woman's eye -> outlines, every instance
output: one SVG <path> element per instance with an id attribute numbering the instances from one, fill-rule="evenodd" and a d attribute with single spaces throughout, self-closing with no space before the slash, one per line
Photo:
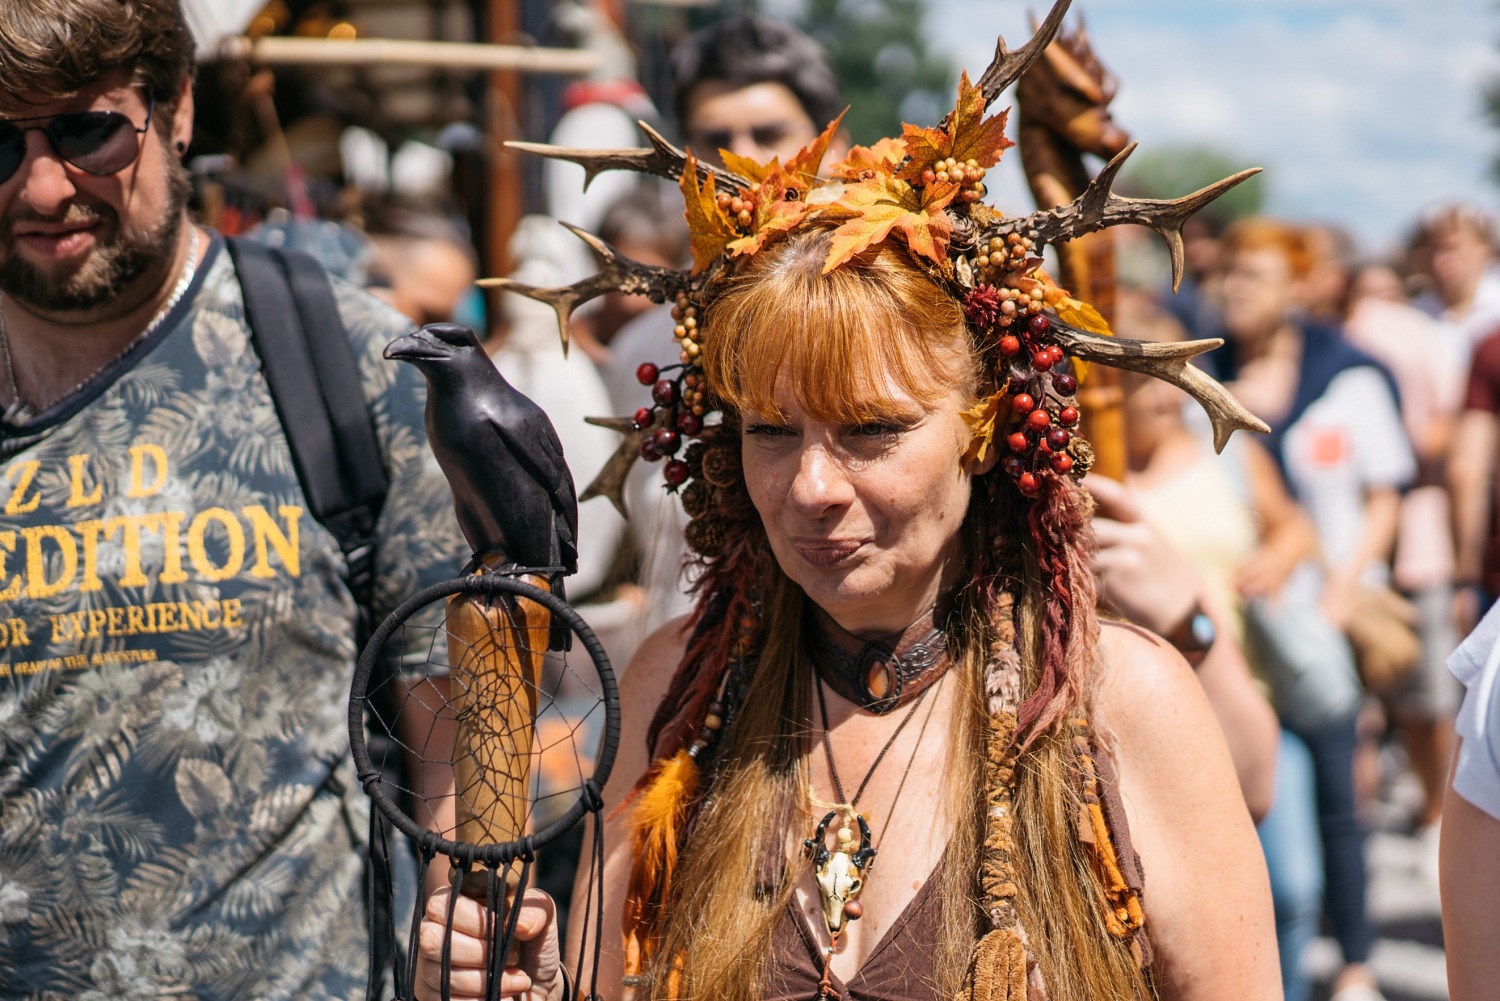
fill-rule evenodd
<path id="1" fill-rule="evenodd" d="M 888 422 L 867 422 L 852 429 L 854 435 L 861 437 L 893 437 L 904 432 L 907 428 Z"/>
<path id="2" fill-rule="evenodd" d="M 765 423 L 747 424 L 743 432 L 746 436 L 779 437 L 791 434 L 791 429 L 783 425 Z"/>

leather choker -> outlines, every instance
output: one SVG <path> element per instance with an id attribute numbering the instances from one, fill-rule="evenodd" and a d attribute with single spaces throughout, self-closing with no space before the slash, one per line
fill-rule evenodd
<path id="1" fill-rule="evenodd" d="M 948 667 L 945 632 L 936 626 L 934 614 L 930 612 L 887 641 L 864 641 L 842 629 L 820 610 L 812 609 L 807 616 L 806 645 L 819 677 L 837 694 L 865 710 L 877 714 L 884 714 L 910 703 L 942 676 Z"/>

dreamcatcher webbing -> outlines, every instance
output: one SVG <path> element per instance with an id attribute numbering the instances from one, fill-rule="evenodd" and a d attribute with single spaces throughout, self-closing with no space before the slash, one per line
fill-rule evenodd
<path id="1" fill-rule="evenodd" d="M 489 997 L 497 997 L 503 960 L 514 943 L 519 908 L 507 905 L 534 883 L 536 856 L 590 813 L 595 815 L 584 928 L 575 970 L 581 970 L 591 947 L 597 971 L 602 909 L 602 788 L 612 765 L 618 742 L 618 693 L 608 657 L 587 624 L 564 601 L 519 578 L 524 571 L 507 568 L 454 579 L 428 588 L 408 600 L 380 625 L 361 654 L 349 706 L 350 739 L 360 780 L 371 800 L 371 846 L 390 845 L 392 827 L 410 840 L 418 860 L 420 881 L 442 855 L 450 861 L 450 884 L 486 904 L 497 919 L 491 922 Z M 428 761 L 429 744 L 416 749 L 403 742 L 396 722 L 373 713 L 369 687 L 380 662 L 398 649 L 410 671 L 413 649 L 431 665 L 448 668 L 458 690 L 439 709 L 458 730 L 471 723 L 480 733 L 480 746 L 507 739 L 523 748 L 510 763 L 497 759 L 491 746 L 484 752 L 510 780 L 509 791 L 525 785 L 524 807 L 509 811 L 513 838 L 483 842 L 421 823 L 411 815 L 424 809 L 429 823 L 437 816 L 430 803 L 419 803 L 416 811 L 403 797 L 419 798 L 414 790 L 396 788 L 372 759 L 366 737 L 366 716 L 372 716 L 371 729 L 386 731 L 405 752 Z M 521 736 L 505 732 L 508 708 L 485 703 L 477 686 L 462 683 L 466 651 L 450 655 L 455 608 L 467 605 L 470 629 L 475 607 L 491 618 L 491 634 L 477 642 L 481 660 L 507 649 L 511 659 L 531 657 L 539 668 L 552 621 L 565 625 L 578 640 L 571 655 L 549 656 L 546 670 L 521 687 L 511 677 L 499 683 L 509 699 L 528 699 L 534 709 Z M 417 892 L 404 956 L 399 949 L 384 963 L 373 956 L 375 938 L 383 933 L 395 941 L 394 907 L 387 926 L 373 930 L 369 998 L 378 998 L 386 967 L 391 969 L 398 1001 L 411 998 L 416 965 L 406 959 L 414 954 L 424 898 Z M 529 762 L 547 763 L 547 753 L 563 743 L 571 744 L 577 789 L 547 790 L 548 776 Z M 568 719 L 558 694 L 570 685 L 592 694 L 592 703 L 576 722 L 559 728 L 556 721 Z M 577 746 L 587 732 L 598 732 L 598 751 L 590 773 Z M 452 909 L 444 942 L 443 997 L 448 997 Z M 592 663 L 595 679 L 584 678 L 574 667 L 581 647 Z M 402 712 L 427 705 L 409 692 L 403 697 Z M 372 916 L 378 914 L 375 878 L 368 887 Z M 412 629 L 427 637 L 425 654 L 408 633 Z M 440 625 L 428 625 L 438 604 L 444 609 Z M 552 744 L 542 741 L 543 719 L 549 723 Z M 464 790 L 459 789 L 454 809 L 462 814 Z M 495 798 L 491 787 L 475 799 Z"/>

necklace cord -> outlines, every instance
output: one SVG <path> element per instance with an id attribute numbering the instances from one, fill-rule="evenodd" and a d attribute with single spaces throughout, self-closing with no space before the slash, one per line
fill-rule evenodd
<path id="1" fill-rule="evenodd" d="M 859 799 L 884 757 L 911 719 L 931 689 L 924 689 L 913 701 L 911 707 L 899 722 L 863 777 L 852 799 L 846 799 L 843 785 L 836 766 L 830 738 L 826 701 L 823 690 L 824 682 L 820 677 L 816 685 L 822 728 L 822 741 L 835 792 L 841 804 L 853 811 Z"/>

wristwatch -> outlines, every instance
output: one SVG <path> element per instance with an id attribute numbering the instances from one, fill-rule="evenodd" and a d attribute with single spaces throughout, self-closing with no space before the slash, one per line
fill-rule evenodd
<path id="1" fill-rule="evenodd" d="M 1204 611 L 1200 603 L 1195 601 L 1185 617 L 1174 627 L 1163 635 L 1184 657 L 1196 669 L 1216 641 L 1217 632 L 1213 619 Z"/>

